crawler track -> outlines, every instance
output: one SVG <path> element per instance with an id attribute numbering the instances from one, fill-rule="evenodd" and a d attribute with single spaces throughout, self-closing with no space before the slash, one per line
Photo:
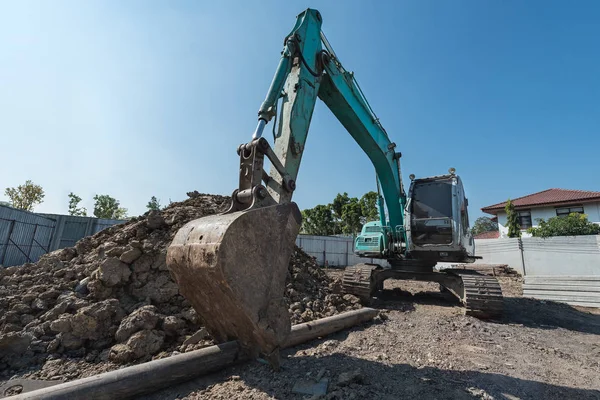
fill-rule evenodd
<path id="1" fill-rule="evenodd" d="M 371 298 L 374 288 L 373 282 L 371 278 L 372 272 L 377 267 L 376 265 L 358 264 L 359 265 L 350 266 L 345 269 L 342 280 L 343 292 L 348 294 L 352 294 L 360 298 L 363 303 L 370 304 Z"/>
<path id="2" fill-rule="evenodd" d="M 503 312 L 503 297 L 501 288 L 496 278 L 473 271 L 457 269 L 443 271 L 460 277 L 462 281 L 464 289 L 463 297 L 461 300 L 465 308 L 465 313 L 472 316 L 483 319 L 500 317 Z"/>

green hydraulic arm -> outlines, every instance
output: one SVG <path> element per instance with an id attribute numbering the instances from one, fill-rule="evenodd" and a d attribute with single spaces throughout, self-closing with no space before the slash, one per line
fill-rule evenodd
<path id="1" fill-rule="evenodd" d="M 321 30 L 322 18 L 318 10 L 308 9 L 297 16 L 296 24 L 285 40 L 281 58 L 267 95 L 258 112 L 258 124 L 253 135 L 254 140 L 261 138 L 267 123 L 274 119 L 273 132 L 274 140 L 273 153 L 276 158 L 268 176 L 263 175 L 267 189 L 274 202 L 280 204 L 291 201 L 317 97 L 324 102 L 366 154 L 374 165 L 387 207 L 389 220 L 385 220 L 384 211 L 380 200 L 380 212 L 382 226 L 389 224 L 395 240 L 405 241 L 403 209 L 406 203 L 406 195 L 403 189 L 399 163 L 400 153 L 395 151 L 396 144 L 392 142 L 363 95 L 352 73 L 345 70 L 339 61 Z"/>

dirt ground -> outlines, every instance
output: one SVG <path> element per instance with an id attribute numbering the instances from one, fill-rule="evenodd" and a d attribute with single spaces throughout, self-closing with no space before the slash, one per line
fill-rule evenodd
<path id="1" fill-rule="evenodd" d="M 384 311 L 385 318 L 284 351 L 281 371 L 273 373 L 268 366 L 256 361 L 239 365 L 142 398 L 147 399 L 307 399 L 312 395 L 293 393 L 294 385 L 301 381 L 314 382 L 317 375 L 328 379 L 327 395 L 315 398 L 340 399 L 520 399 L 600 399 L 600 310 L 577 308 L 562 304 L 521 297 L 521 281 L 513 277 L 500 277 L 505 298 L 505 316 L 500 321 L 483 321 L 463 315 L 458 303 L 438 290 L 437 285 L 413 282 L 386 281 L 383 299 L 373 306 Z M 340 275 L 340 270 L 328 270 L 332 276 Z"/>

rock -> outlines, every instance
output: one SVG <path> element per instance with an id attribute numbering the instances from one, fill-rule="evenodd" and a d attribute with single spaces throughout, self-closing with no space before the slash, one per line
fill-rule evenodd
<path id="1" fill-rule="evenodd" d="M 48 309 L 48 303 L 44 300 L 40 298 L 36 298 L 32 303 L 31 308 L 36 311 L 44 311 Z"/>
<path id="2" fill-rule="evenodd" d="M 207 332 L 206 328 L 202 328 L 199 330 L 190 337 L 186 339 L 183 343 L 183 345 L 192 345 L 197 343 L 209 337 L 208 330 Z"/>
<path id="3" fill-rule="evenodd" d="M 136 359 L 141 358 L 145 356 L 152 355 L 159 351 L 164 341 L 165 334 L 161 331 L 153 330 L 143 330 L 137 332 L 131 336 L 127 342 L 127 344 L 133 352 Z"/>
<path id="4" fill-rule="evenodd" d="M 31 308 L 26 304 L 22 303 L 16 303 L 10 310 L 19 314 L 27 314 L 31 312 Z"/>
<path id="5" fill-rule="evenodd" d="M 360 383 L 358 384 L 364 383 L 364 377 L 360 369 L 357 369 L 357 370 L 346 372 L 341 373 L 338 377 L 337 385 L 340 386 L 344 386 L 348 385 L 352 383 Z"/>
<path id="6" fill-rule="evenodd" d="M 50 327 L 50 329 L 54 332 L 64 333 L 72 331 L 71 330 L 71 321 L 70 319 L 71 315 L 69 314 L 62 314 L 61 317 L 51 322 Z"/>
<path id="7" fill-rule="evenodd" d="M 92 298 L 97 300 L 101 300 L 108 299 L 112 294 L 112 289 L 106 286 L 99 280 L 95 280 L 91 279 L 88 283 L 87 287 Z"/>
<path id="8" fill-rule="evenodd" d="M 122 284 L 128 281 L 131 274 L 129 266 L 113 256 L 104 260 L 98 269 L 97 272 L 98 279 L 107 287 L 111 287 Z"/>
<path id="9" fill-rule="evenodd" d="M 48 343 L 47 350 L 48 353 L 52 353 L 56 351 L 59 348 L 60 344 L 60 339 L 58 338 L 56 338 L 54 339 Z"/>
<path id="10" fill-rule="evenodd" d="M 69 306 L 70 302 L 65 300 L 59 302 L 56 306 L 41 316 L 40 319 L 43 321 L 50 321 L 54 320 L 59 317 L 58 316 L 62 314 L 66 311 Z"/>
<path id="11" fill-rule="evenodd" d="M 71 324 L 72 332 L 77 338 L 96 340 L 109 336 L 113 336 L 110 333 L 110 328 L 114 322 L 121 319 L 123 311 L 120 307 L 118 300 L 114 299 L 109 299 L 81 308 L 76 314 L 71 317 Z"/>
<path id="12" fill-rule="evenodd" d="M 149 228 L 153 230 L 162 228 L 162 227 L 166 226 L 166 223 L 160 212 L 160 211 L 155 210 L 151 210 L 148 214 L 147 219 L 147 224 Z"/>
<path id="13" fill-rule="evenodd" d="M 186 322 L 182 319 L 175 316 L 166 316 L 162 323 L 162 328 L 166 333 L 170 335 L 174 335 L 178 333 L 181 329 L 185 328 Z"/>
<path id="14" fill-rule="evenodd" d="M 123 252 L 119 258 L 122 262 L 129 264 L 133 263 L 136 260 L 142 255 L 142 251 L 140 248 L 134 247 L 136 248 L 130 248 L 124 252 Z"/>
<path id="15" fill-rule="evenodd" d="M 132 266 L 133 271 L 137 273 L 146 272 L 150 270 L 153 263 L 153 258 L 148 254 L 144 254 L 133 263 Z"/>
<path id="16" fill-rule="evenodd" d="M 124 342 L 134 333 L 141 330 L 152 330 L 157 324 L 160 318 L 154 305 L 146 305 L 134 311 L 127 317 L 122 320 L 118 329 L 115 335 L 116 342 Z"/>
<path id="17" fill-rule="evenodd" d="M 39 294 L 39 298 L 45 300 L 53 300 L 57 298 L 61 293 L 59 290 L 53 289 L 49 289 L 51 290 L 46 290 L 42 292 Z"/>
<path id="18" fill-rule="evenodd" d="M 4 355 L 19 355 L 25 352 L 28 348 L 30 344 L 33 339 L 33 335 L 28 333 L 22 333 L 8 332 L 10 333 L 0 334 L 0 358 Z"/>
<path id="19" fill-rule="evenodd" d="M 21 314 L 20 321 L 21 325 L 26 326 L 35 320 L 35 318 L 33 315 L 29 314 L 23 314 L 22 316 Z"/>
<path id="20" fill-rule="evenodd" d="M 56 337 L 60 337 L 60 342 L 63 347 L 68 350 L 73 350 L 77 349 L 81 347 L 83 343 L 82 339 L 69 332 L 65 332 L 67 333 L 61 333 Z"/>
<path id="21" fill-rule="evenodd" d="M 127 363 L 135 358 L 135 356 L 133 352 L 129 346 L 125 344 L 117 344 L 112 346 L 108 355 L 108 359 L 113 362 L 121 364 Z"/>
<path id="22" fill-rule="evenodd" d="M 68 262 L 70 261 L 77 256 L 77 252 L 75 248 L 73 247 L 69 247 L 58 251 L 57 256 L 60 260 L 64 262 Z"/>
<path id="23" fill-rule="evenodd" d="M 90 280 L 90 277 L 85 277 L 87 278 L 82 279 L 75 288 L 75 292 L 85 295 L 89 293 L 88 286 L 87 286 Z"/>

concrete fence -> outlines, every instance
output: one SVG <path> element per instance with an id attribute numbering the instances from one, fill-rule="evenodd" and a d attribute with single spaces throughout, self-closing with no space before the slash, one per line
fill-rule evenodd
<path id="1" fill-rule="evenodd" d="M 524 296 L 564 302 L 569 304 L 596 307 L 600 307 L 600 236 L 590 235 L 586 236 L 537 238 L 484 239 L 475 241 L 476 255 L 483 257 L 481 263 L 498 264 L 507 264 L 524 276 Z"/>

